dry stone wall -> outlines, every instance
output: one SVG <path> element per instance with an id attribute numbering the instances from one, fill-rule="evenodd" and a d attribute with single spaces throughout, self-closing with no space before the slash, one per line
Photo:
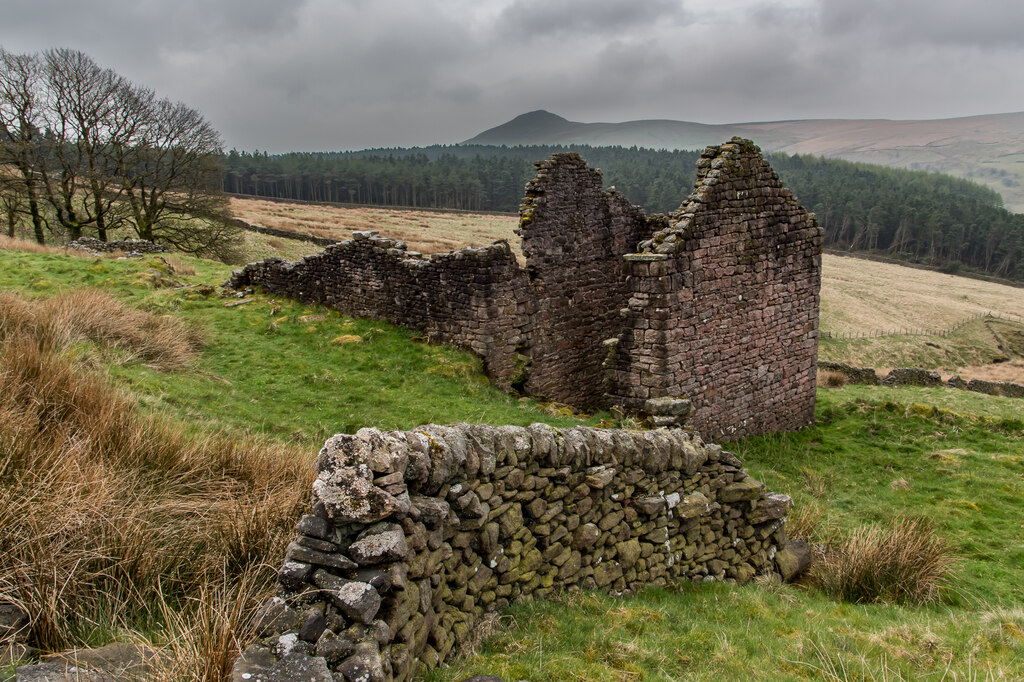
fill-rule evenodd
<path id="1" fill-rule="evenodd" d="M 95 253 L 110 253 L 121 252 L 128 255 L 139 255 L 157 253 L 165 253 L 169 251 L 168 247 L 148 240 L 136 239 L 105 241 L 89 237 L 82 237 L 77 240 L 68 243 L 69 248 Z"/>
<path id="2" fill-rule="evenodd" d="M 1024 398 L 1024 385 L 1005 381 L 991 381 L 979 379 L 966 380 L 958 375 L 952 375 L 945 383 L 938 372 L 921 368 L 894 368 L 884 378 L 880 378 L 873 368 L 856 367 L 843 363 L 820 361 L 818 365 L 819 370 L 837 372 L 845 376 L 849 383 L 860 384 L 900 386 L 904 385 L 933 387 L 942 386 L 1003 397 Z"/>
<path id="3" fill-rule="evenodd" d="M 528 184 L 519 222 L 526 267 L 519 267 L 506 243 L 425 257 L 407 251 L 402 243 L 365 232 L 295 264 L 274 259 L 249 265 L 232 276 L 232 286 L 260 285 L 268 291 L 332 305 L 351 314 L 382 318 L 427 332 L 432 338 L 476 351 L 496 384 L 586 409 L 619 405 L 669 423 L 679 421 L 675 405 L 685 398 L 692 406 L 691 426 L 716 439 L 799 428 L 813 419 L 822 236 L 819 226 L 780 182 L 752 142 L 738 139 L 707 150 L 698 163 L 698 183 L 692 195 L 674 215 L 649 217 L 613 190 L 602 190 L 600 174 L 574 153 L 557 154 L 537 164 L 537 176 Z M 670 414 L 659 412 L 668 398 Z"/>
<path id="4" fill-rule="evenodd" d="M 356 232 L 352 240 L 343 241 L 294 263 L 275 258 L 249 265 L 233 274 L 230 285 L 239 288 L 255 283 L 269 291 L 305 301 L 323 303 L 356 316 L 380 318 L 427 333 L 432 341 L 451 343 L 473 351 L 484 358 L 489 375 L 505 390 L 509 389 L 522 361 L 517 362 L 516 348 L 522 345 L 528 319 L 528 282 L 506 242 L 478 248 L 471 247 L 427 257 L 407 249 L 404 242 L 379 236 L 376 232 Z"/>
<path id="5" fill-rule="evenodd" d="M 759 574 L 778 572 L 789 579 L 806 565 L 807 549 L 786 541 L 784 518 L 792 503 L 788 496 L 766 493 L 763 484 L 747 476 L 736 457 L 684 430 L 623 431 L 580 427 L 559 430 L 539 423 L 526 428 L 458 424 L 384 433 L 372 428 L 330 438 L 319 454 L 310 514 L 302 518 L 279 575 L 278 595 L 263 606 L 257 624 L 261 638 L 236 664 L 235 680 L 308 679 L 331 681 L 406 680 L 439 664 L 455 652 L 483 616 L 521 599 L 544 597 L 558 590 L 597 589 L 616 594 L 680 580 L 745 582 Z"/>

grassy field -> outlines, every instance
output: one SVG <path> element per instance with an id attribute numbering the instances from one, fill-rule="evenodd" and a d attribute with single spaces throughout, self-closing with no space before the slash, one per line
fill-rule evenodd
<path id="1" fill-rule="evenodd" d="M 0 561 L 0 595 L 20 599 L 37 615 L 38 640 L 51 649 L 121 640 L 148 642 L 163 652 L 163 679 L 219 680 L 245 637 L 245 616 L 266 592 L 308 488 L 308 462 L 327 434 L 364 427 L 409 428 L 424 422 L 595 423 L 608 415 L 572 416 L 563 408 L 512 398 L 486 385 L 477 358 L 455 350 L 423 344 L 408 330 L 267 296 L 222 296 L 215 288 L 231 271 L 226 265 L 190 258 L 120 260 L 0 249 L 0 290 L 17 299 L 0 312 L 0 339 L 9 337 L 13 319 L 61 320 L 60 344 L 46 346 L 46 369 L 86 401 L 80 411 L 92 420 L 65 419 L 40 448 L 38 405 L 61 405 L 60 393 L 0 405 L 0 515 L 5 552 Z M 744 678 L 758 680 L 1010 680 L 1024 678 L 1024 429 L 1019 401 L 948 389 L 848 386 L 818 392 L 818 425 L 801 433 L 749 439 L 731 445 L 753 475 L 797 502 L 790 529 L 821 547 L 835 547 L 867 526 L 907 516 L 928 518 L 957 557 L 953 577 L 938 601 L 920 606 L 838 601 L 811 583 L 792 586 L 765 583 L 743 587 L 684 584 L 623 599 L 594 594 L 572 594 L 539 603 L 519 605 L 479 630 L 482 641 L 452 666 L 432 673 L 428 679 L 454 682 L 476 673 L 498 674 L 509 680 L 700 680 Z M 983 358 L 994 349 L 1021 357 L 1019 329 L 1011 323 L 965 326 L 957 362 Z M 100 322 L 130 316 L 119 304 L 142 313 L 137 325 L 178 330 L 187 343 L 180 361 L 166 363 L 142 342 L 158 333 L 135 336 Z M 821 354 L 876 361 L 894 348 L 864 345 L 885 339 L 823 342 Z M 0 360 L 3 377 L 42 375 L 15 371 L 34 355 L 6 343 Z M 911 336 L 906 358 L 937 350 Z M 270 240 L 257 234 L 254 249 L 278 250 Z M 306 248 L 280 239 L 282 250 Z"/>
<path id="2" fill-rule="evenodd" d="M 826 332 L 851 333 L 886 332 L 901 329 L 945 330 L 970 317 L 990 312 L 1015 316 L 1024 322 L 1024 289 L 925 270 L 921 270 L 868 260 L 826 254 L 823 259 L 821 329 Z"/>

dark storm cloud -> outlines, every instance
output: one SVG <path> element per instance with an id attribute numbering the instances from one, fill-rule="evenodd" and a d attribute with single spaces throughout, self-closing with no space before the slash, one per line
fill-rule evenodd
<path id="1" fill-rule="evenodd" d="M 119 0 L 91 0 L 87 2 L 70 2 L 66 0 L 35 0 L 4 9 L 4 22 L 9 28 L 10 35 L 0 35 L 6 43 L 12 37 L 16 43 L 47 40 L 35 49 L 56 45 L 77 44 L 87 45 L 91 54 L 100 52 L 128 59 L 147 61 L 157 60 L 161 52 L 171 52 L 259 39 L 268 35 L 292 30 L 306 2 L 302 0 L 284 3 L 273 0 L 219 0 L 215 2 L 180 0 L 172 3 L 150 0 L 127 2 Z"/>
<path id="2" fill-rule="evenodd" d="M 964 0 L 562 0 L 218 0 L 138 1 L 110 0 L 36 0 L 5 7 L 0 43 L 14 51 L 36 51 L 55 46 L 78 48 L 130 78 L 200 109 L 223 133 L 228 146 L 275 151 L 457 142 L 529 110 L 542 108 L 582 121 L 664 118 L 718 122 L 821 117 L 926 118 L 1024 109 L 1024 76 L 1017 67 L 1024 62 L 1024 2 L 1003 0 L 969 3 Z"/>

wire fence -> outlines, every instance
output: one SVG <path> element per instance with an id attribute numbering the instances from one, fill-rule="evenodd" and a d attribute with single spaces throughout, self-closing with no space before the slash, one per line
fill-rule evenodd
<path id="1" fill-rule="evenodd" d="M 932 328 L 932 329 L 904 327 L 887 330 L 872 330 L 861 332 L 843 332 L 821 331 L 818 337 L 825 339 L 848 340 L 878 338 L 897 336 L 923 336 L 946 337 L 954 333 L 969 323 L 983 319 L 1000 319 L 1017 322 L 1024 322 L 1024 317 L 1015 314 L 990 311 L 969 316 L 949 328 Z"/>

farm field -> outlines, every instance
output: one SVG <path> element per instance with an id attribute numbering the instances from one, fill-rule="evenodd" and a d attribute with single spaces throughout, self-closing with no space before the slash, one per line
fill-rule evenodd
<path id="1" fill-rule="evenodd" d="M 325 204 L 283 202 L 251 198 L 230 197 L 231 207 L 235 217 L 250 224 L 340 240 L 350 238 L 352 231 L 377 230 L 386 236 L 406 241 L 410 250 L 426 253 L 445 252 L 465 246 L 481 246 L 506 238 L 518 253 L 518 239 L 513 232 L 518 218 L 512 215 L 408 210 L 383 207 L 348 207 Z"/>
<path id="2" fill-rule="evenodd" d="M 990 282 L 863 259 L 825 254 L 823 258 L 821 331 L 842 334 L 885 332 L 902 329 L 945 330 L 971 317 L 991 312 L 1013 317 L 1024 322 L 1024 289 Z"/>

